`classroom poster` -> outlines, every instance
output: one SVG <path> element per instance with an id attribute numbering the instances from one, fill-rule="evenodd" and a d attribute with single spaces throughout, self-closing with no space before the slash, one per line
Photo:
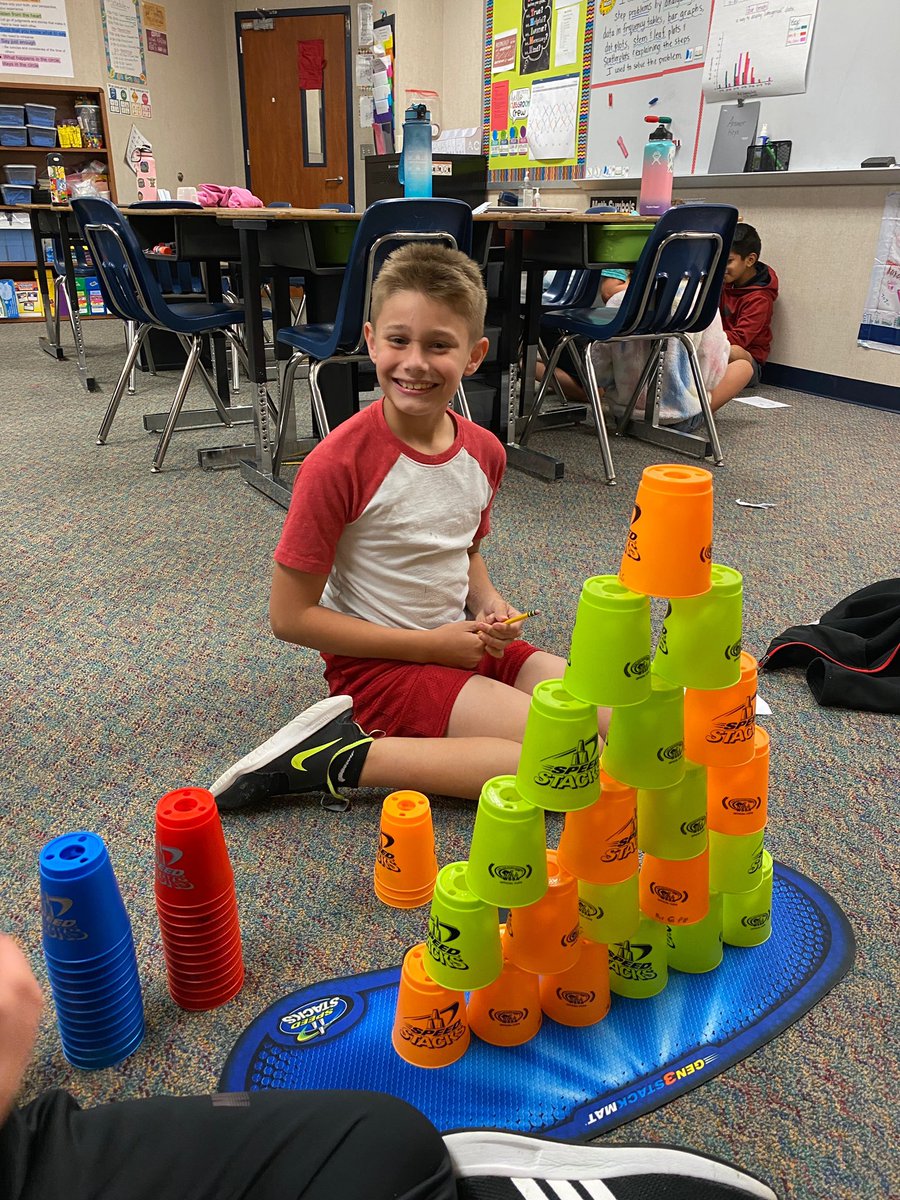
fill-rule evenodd
<path id="1" fill-rule="evenodd" d="M 818 0 L 728 0 L 714 7 L 703 81 L 703 96 L 708 101 L 716 102 L 743 97 L 796 94 L 806 92 L 806 73 Z"/>
<path id="2" fill-rule="evenodd" d="M 858 344 L 866 348 L 885 350 L 900 355 L 900 191 L 888 194 L 885 205 L 868 296 L 858 337 Z"/>
<path id="3" fill-rule="evenodd" d="M 0 74 L 6 72 L 72 78 L 74 74 L 65 0 L 3 0 L 0 10 Z"/>
<path id="4" fill-rule="evenodd" d="M 595 0 L 487 0 L 485 16 L 483 147 L 487 153 L 490 183 L 524 179 L 526 169 L 534 181 L 581 178 L 585 161 L 592 33 Z"/>
<path id="5" fill-rule="evenodd" d="M 107 74 L 110 79 L 128 83 L 146 83 L 147 78 L 139 0 L 100 0 L 101 15 L 107 63 Z"/>

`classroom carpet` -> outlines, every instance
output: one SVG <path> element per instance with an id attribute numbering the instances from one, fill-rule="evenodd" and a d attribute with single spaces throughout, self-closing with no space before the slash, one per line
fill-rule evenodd
<path id="1" fill-rule="evenodd" d="M 851 927 L 836 902 L 803 874 L 776 863 L 773 880 L 772 935 L 761 947 L 725 947 L 721 965 L 704 975 L 670 971 L 666 988 L 655 997 L 637 1000 L 614 996 L 607 1017 L 589 1028 L 571 1028 L 546 1018 L 536 1036 L 519 1048 L 498 1048 L 473 1037 L 464 1057 L 450 1066 L 428 1070 L 408 1064 L 392 1049 L 391 1040 L 400 972 L 399 966 L 309 985 L 268 1007 L 240 1036 L 223 1070 L 218 1090 L 241 1092 L 275 1088 L 364 1089 L 374 1077 L 382 1090 L 400 1097 L 425 1113 L 442 1132 L 468 1128 L 489 1128 L 584 1142 L 657 1108 L 719 1074 L 778 1035 L 822 998 L 848 972 L 856 950 Z"/>

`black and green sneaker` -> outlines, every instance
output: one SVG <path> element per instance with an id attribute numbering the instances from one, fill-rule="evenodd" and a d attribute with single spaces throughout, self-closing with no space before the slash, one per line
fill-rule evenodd
<path id="1" fill-rule="evenodd" d="M 353 720 L 351 696 L 335 696 L 319 702 L 297 716 L 260 746 L 241 759 L 215 781 L 210 789 L 220 810 L 233 810 L 279 797 L 318 792 L 323 793 L 322 806 L 333 811 L 343 811 L 350 805 L 338 789 L 357 786 L 371 739 Z"/>

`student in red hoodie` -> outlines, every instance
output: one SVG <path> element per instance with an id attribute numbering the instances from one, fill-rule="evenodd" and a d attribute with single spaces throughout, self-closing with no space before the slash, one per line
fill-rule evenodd
<path id="1" fill-rule="evenodd" d="M 724 330 L 730 344 L 730 364 L 741 364 L 746 375 L 743 387 L 759 385 L 761 365 L 768 359 L 771 343 L 771 316 L 778 293 L 778 279 L 773 269 L 760 261 L 761 241 L 757 231 L 747 223 L 737 223 L 727 264 L 720 309 Z"/>

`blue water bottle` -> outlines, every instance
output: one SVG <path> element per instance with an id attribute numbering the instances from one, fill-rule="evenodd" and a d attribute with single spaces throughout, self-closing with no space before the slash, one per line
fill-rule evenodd
<path id="1" fill-rule="evenodd" d="M 406 111 L 403 126 L 403 144 L 399 167 L 399 181 L 403 186 L 405 198 L 432 197 L 432 132 L 431 115 L 424 104 L 411 105 Z"/>

